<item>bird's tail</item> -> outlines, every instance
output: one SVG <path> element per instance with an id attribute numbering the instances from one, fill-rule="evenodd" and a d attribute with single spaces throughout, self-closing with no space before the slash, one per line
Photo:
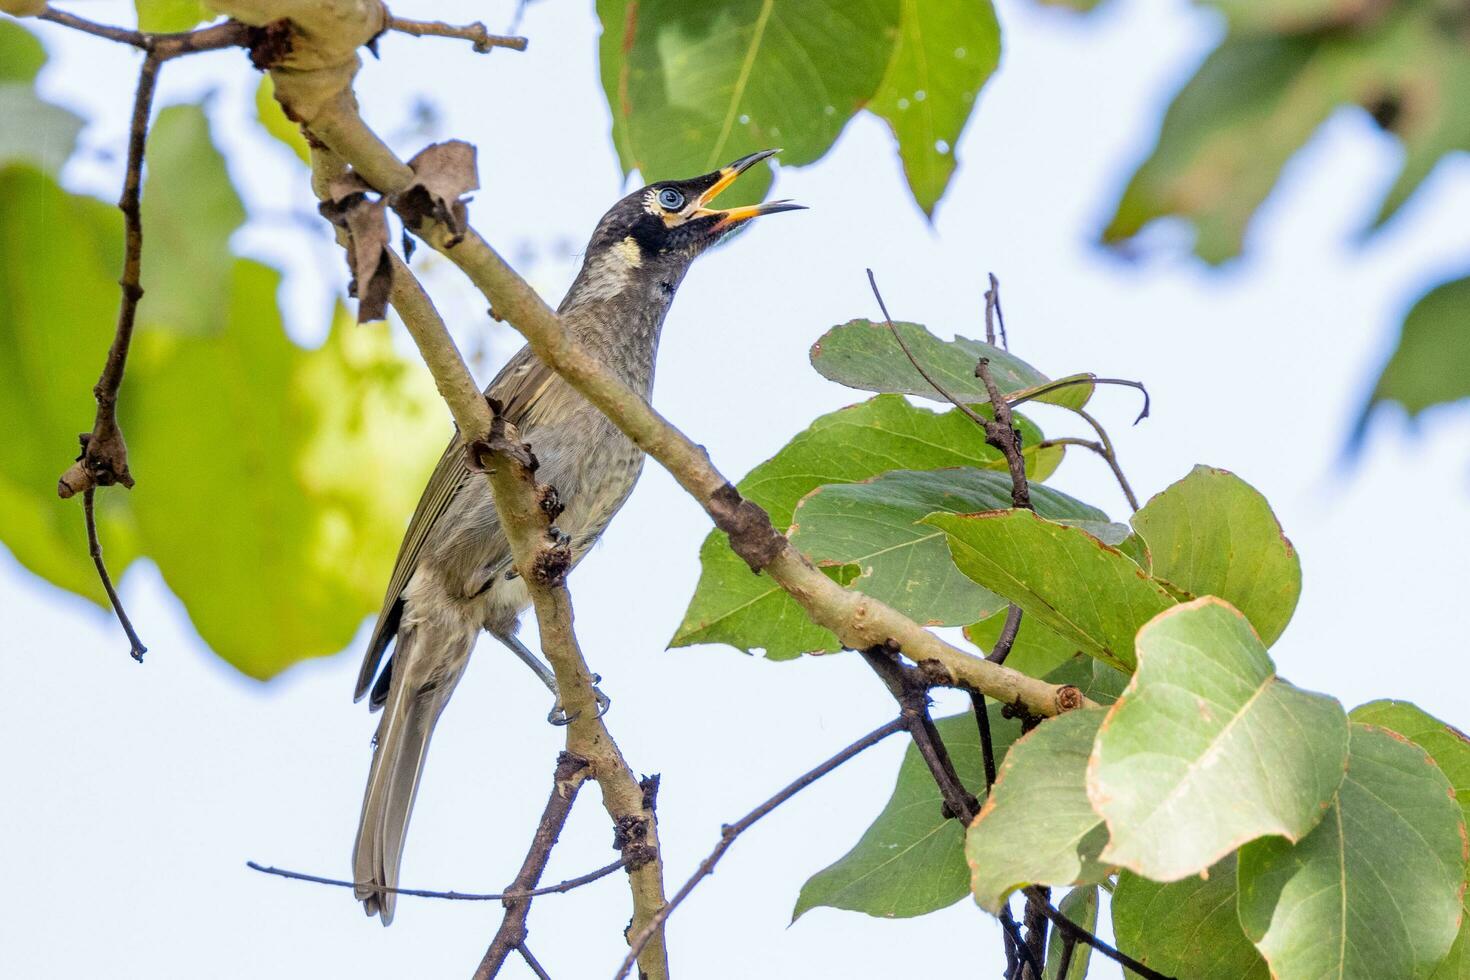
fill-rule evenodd
<path id="1" fill-rule="evenodd" d="M 355 892 L 369 916 L 378 914 L 386 927 L 393 920 L 396 895 L 379 887 L 396 888 L 406 832 L 432 732 L 466 662 L 474 635 L 449 640 L 459 649 L 444 649 L 437 632 L 417 626 L 401 629 L 390 667 L 393 673 L 377 734 L 353 856 Z"/>

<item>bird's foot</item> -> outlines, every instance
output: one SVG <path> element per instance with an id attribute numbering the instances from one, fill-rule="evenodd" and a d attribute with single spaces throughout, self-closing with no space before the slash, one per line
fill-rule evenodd
<path id="1" fill-rule="evenodd" d="M 564 726 L 569 724 L 581 715 L 579 711 L 568 715 L 559 698 L 547 716 L 548 722 L 555 726 Z M 596 701 L 597 711 L 593 718 L 602 718 L 610 708 L 611 699 L 595 686 L 601 679 L 600 675 L 593 674 L 593 680 L 594 686 L 593 690 Z"/>

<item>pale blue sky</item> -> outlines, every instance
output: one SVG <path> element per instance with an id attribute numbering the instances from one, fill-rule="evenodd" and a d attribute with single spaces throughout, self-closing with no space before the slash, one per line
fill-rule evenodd
<path id="1" fill-rule="evenodd" d="M 1153 418 L 1132 429 L 1133 393 L 1105 392 L 1097 400 L 1138 493 L 1150 496 L 1201 462 L 1232 469 L 1265 493 L 1301 554 L 1306 585 L 1294 622 L 1272 652 L 1286 677 L 1354 704 L 1377 696 L 1401 696 L 1464 726 L 1466 583 L 1470 578 L 1470 414 L 1433 412 L 1414 437 L 1392 412 L 1374 422 L 1357 465 L 1340 466 L 1346 434 L 1406 305 L 1430 283 L 1470 268 L 1470 173 L 1463 159 L 1441 167 L 1394 223 L 1365 248 L 1352 242 L 1396 170 L 1400 151 L 1359 113 L 1341 112 L 1294 161 L 1249 233 L 1250 256 L 1218 274 L 1177 255 L 1129 265 L 1089 244 L 1122 180 L 1148 147 L 1159 112 L 1219 33 L 1215 20 L 1182 4 L 1119 0 L 1087 20 L 1002 0 L 1005 58 L 959 146 L 961 169 L 931 228 L 907 199 L 888 132 L 874 118 L 858 118 L 820 164 L 779 174 L 776 191 L 812 209 L 771 219 L 699 263 L 682 288 L 666 330 L 654 402 L 738 477 L 819 414 L 863 397 L 817 377 L 805 349 L 828 325 L 875 313 L 862 270 L 874 267 L 894 314 L 944 332 L 978 333 L 983 273 L 1000 275 L 1014 350 L 1054 376 L 1082 370 L 1146 380 L 1154 396 Z M 131 663 L 112 617 L 29 576 L 0 550 L 7 773 L 0 868 L 0 974 L 19 977 L 465 976 L 494 932 L 499 906 L 402 900 L 394 927 L 384 931 L 342 891 L 263 877 L 244 869 L 246 859 L 345 876 L 374 722 L 350 697 L 360 650 L 301 665 L 267 686 L 244 680 L 202 647 L 184 612 L 146 561 L 125 575 L 122 594 L 152 649 L 144 667 Z M 891 716 L 891 702 L 860 662 L 845 655 L 775 664 L 714 647 L 664 652 L 690 592 L 708 519 L 652 464 L 630 504 L 572 579 L 583 646 L 614 702 L 611 725 L 636 769 L 663 773 L 660 815 L 671 891 L 732 821 L 798 773 Z M 554 303 L 574 272 L 570 257 L 621 189 L 597 76 L 591 3 L 533 3 L 522 26 L 532 49 L 477 58 L 456 42 L 387 37 L 359 86 L 371 119 L 408 154 L 426 139 L 406 130 L 412 101 L 427 95 L 443 110 L 440 132 L 478 143 L 483 186 L 471 214 L 492 241 L 543 255 L 530 276 Z M 896 738 L 842 769 L 749 832 L 671 922 L 670 947 L 680 975 L 705 978 L 927 975 L 1001 961 L 997 925 L 968 902 L 918 920 L 886 921 L 821 909 L 786 927 L 800 883 L 851 846 L 888 796 L 902 745 Z M 492 891 L 512 878 L 546 793 L 561 733 L 545 725 L 546 695 L 530 674 L 487 641 L 439 728 L 411 831 L 402 878 L 410 886 Z M 257 76 L 235 52 L 168 65 L 160 104 L 214 90 L 217 127 L 257 220 L 237 237 L 240 250 L 290 269 L 285 295 L 294 336 L 319 338 L 342 267 L 333 245 L 303 243 L 280 215 L 314 210 L 299 168 L 247 122 Z M 114 45 L 45 28 L 53 60 L 42 88 L 92 118 L 83 142 L 114 155 L 71 167 L 70 184 L 114 197 L 136 56 Z M 627 890 L 618 878 L 536 903 L 529 943 L 556 978 L 610 976 L 622 954 Z M 431 285 L 487 375 L 520 343 L 448 269 L 426 261 Z M 588 790 L 547 872 L 553 882 L 610 861 L 606 815 Z M 1056 484 L 1126 517 L 1104 466 L 1080 456 L 1065 463 Z M 404 14 L 507 23 L 510 3 L 403 8 Z M 78 8 L 90 17 L 125 21 L 126 5 L 96 2 Z"/>

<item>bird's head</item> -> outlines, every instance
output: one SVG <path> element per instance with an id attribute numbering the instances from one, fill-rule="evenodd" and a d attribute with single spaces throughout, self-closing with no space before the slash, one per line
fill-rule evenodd
<path id="1" fill-rule="evenodd" d="M 784 200 L 726 209 L 711 207 L 717 197 L 743 173 L 779 151 L 772 149 L 749 154 L 716 171 L 693 178 L 660 181 L 637 190 L 614 205 L 601 220 L 588 246 L 587 256 L 616 254 L 633 267 L 666 267 L 681 273 L 697 255 L 755 217 L 804 207 Z"/>

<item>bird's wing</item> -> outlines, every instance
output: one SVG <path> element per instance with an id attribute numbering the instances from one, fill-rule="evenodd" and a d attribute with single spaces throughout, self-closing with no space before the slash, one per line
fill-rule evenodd
<path id="1" fill-rule="evenodd" d="M 435 468 L 410 521 L 395 562 L 383 604 L 372 634 L 358 678 L 354 698 L 359 701 L 371 686 L 384 652 L 397 631 L 402 609 L 402 595 L 418 566 L 423 547 L 436 525 L 472 474 L 466 461 L 461 436 L 456 432 Z M 532 354 L 529 347 L 522 347 L 505 365 L 487 389 L 487 395 L 500 403 L 504 418 L 519 426 L 556 375 Z"/>

